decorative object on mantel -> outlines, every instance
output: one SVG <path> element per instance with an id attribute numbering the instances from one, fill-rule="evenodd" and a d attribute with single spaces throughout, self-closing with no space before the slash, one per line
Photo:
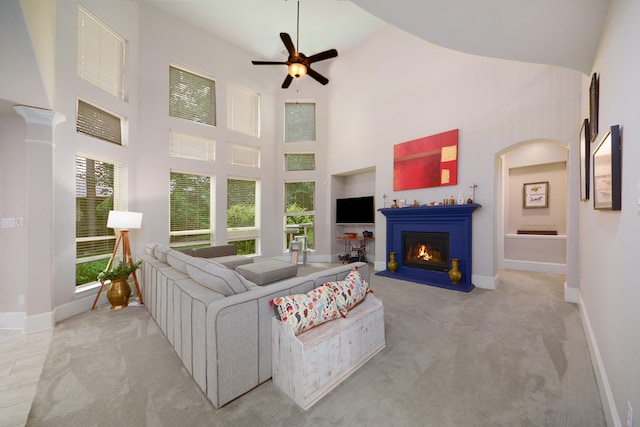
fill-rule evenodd
<path id="1" fill-rule="evenodd" d="M 593 156 L 594 207 L 594 209 L 615 210 L 621 210 L 621 146 L 619 125 L 613 125 L 595 150 Z"/>
<path id="2" fill-rule="evenodd" d="M 393 190 L 398 191 L 412 189 L 444 186 L 449 185 L 457 185 L 458 129 L 445 132 L 394 145 L 394 165 Z"/>
<path id="3" fill-rule="evenodd" d="M 472 194 L 470 198 L 468 200 L 467 198 L 467 203 L 470 204 L 474 202 L 475 198 L 475 189 L 479 186 L 475 183 L 468 188 L 472 189 Z"/>
<path id="4" fill-rule="evenodd" d="M 459 283 L 462 278 L 462 274 L 460 270 L 459 269 L 459 259 L 457 258 L 451 258 L 451 262 L 452 266 L 448 273 L 450 279 L 452 283 L 456 284 Z"/>
<path id="5" fill-rule="evenodd" d="M 391 208 L 397 208 L 399 207 L 397 203 L 397 199 L 394 199 L 393 201 L 393 205 L 392 203 Z"/>
<path id="6" fill-rule="evenodd" d="M 396 252 L 392 251 L 389 254 L 389 261 L 387 265 L 388 269 L 391 273 L 393 273 L 397 270 L 398 266 L 398 264 L 396 260 Z"/>

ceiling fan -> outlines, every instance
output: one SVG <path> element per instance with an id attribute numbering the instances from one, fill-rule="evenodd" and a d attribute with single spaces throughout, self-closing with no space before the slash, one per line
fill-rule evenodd
<path id="1" fill-rule="evenodd" d="M 288 74 L 283 82 L 281 87 L 285 89 L 289 87 L 294 78 L 298 79 L 303 77 L 307 74 L 323 85 L 327 84 L 329 80 L 311 68 L 311 64 L 317 62 L 338 56 L 337 49 L 330 49 L 307 57 L 303 53 L 298 51 L 297 46 L 294 45 L 288 33 L 281 32 L 280 37 L 286 48 L 289 54 L 288 58 L 286 62 L 278 61 L 251 61 L 255 65 L 278 65 L 282 64 L 288 66 Z M 298 0 L 297 19 L 297 34 L 296 45 L 299 45 L 299 14 L 300 6 Z"/>

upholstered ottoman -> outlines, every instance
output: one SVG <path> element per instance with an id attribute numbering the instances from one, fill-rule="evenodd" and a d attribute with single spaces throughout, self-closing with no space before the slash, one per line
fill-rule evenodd
<path id="1" fill-rule="evenodd" d="M 240 265 L 236 267 L 236 271 L 246 279 L 260 286 L 288 278 L 296 276 L 298 269 L 297 264 L 293 264 L 285 261 L 275 260 L 267 260 L 265 261 L 257 262 L 250 264 Z"/>

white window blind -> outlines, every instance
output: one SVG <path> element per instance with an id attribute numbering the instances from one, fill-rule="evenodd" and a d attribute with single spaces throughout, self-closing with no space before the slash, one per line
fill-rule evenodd
<path id="1" fill-rule="evenodd" d="M 86 263 L 101 259 L 109 258 L 114 249 L 115 241 L 114 231 L 106 227 L 109 210 L 120 210 L 121 206 L 120 192 L 121 182 L 121 166 L 78 155 L 76 159 L 75 169 L 76 179 L 76 264 Z M 91 275 L 85 283 L 95 280 L 95 275 Z"/>
<path id="2" fill-rule="evenodd" d="M 214 80 L 171 66 L 170 67 L 169 110 L 170 116 L 180 118 L 191 121 L 216 126 L 216 121 L 215 84 Z"/>
<path id="3" fill-rule="evenodd" d="M 119 35 L 81 6 L 78 9 L 78 26 L 77 31 L 78 35 L 77 52 L 77 73 L 80 78 L 93 84 L 120 99 L 124 100 L 125 96 L 124 84 L 125 52 L 126 40 Z"/>
<path id="4" fill-rule="evenodd" d="M 285 171 L 304 171 L 315 170 L 315 153 L 285 153 Z"/>
<path id="5" fill-rule="evenodd" d="M 259 137 L 260 127 L 260 123 L 259 119 L 260 113 L 260 95 L 250 90 L 231 83 L 227 85 L 227 105 L 228 109 L 227 116 L 227 127 L 231 130 L 237 131 L 255 137 Z"/>
<path id="6" fill-rule="evenodd" d="M 316 112 L 315 103 L 285 103 L 285 142 L 308 142 L 316 140 Z"/>
<path id="7" fill-rule="evenodd" d="M 227 163 L 230 165 L 243 166 L 253 168 L 260 168 L 260 148 L 229 142 L 227 146 Z"/>
<path id="8" fill-rule="evenodd" d="M 77 132 L 81 133 L 110 142 L 120 145 L 122 145 L 122 119 L 82 100 L 78 100 L 77 116 L 76 121 L 76 128 Z"/>
<path id="9" fill-rule="evenodd" d="M 211 205 L 212 197 L 212 179 L 208 176 L 170 172 L 170 243 L 177 245 L 205 243 L 212 243 L 212 226 L 213 222 Z"/>
<path id="10" fill-rule="evenodd" d="M 215 140 L 211 138 L 207 138 L 181 133 L 170 129 L 169 138 L 169 153 L 171 156 L 212 162 L 215 161 Z"/>

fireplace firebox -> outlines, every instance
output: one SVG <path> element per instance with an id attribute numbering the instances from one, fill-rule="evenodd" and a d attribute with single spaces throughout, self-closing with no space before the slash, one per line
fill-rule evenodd
<path id="1" fill-rule="evenodd" d="M 447 272 L 449 269 L 449 234 L 445 232 L 424 232 L 402 231 L 402 252 L 401 256 L 404 266 L 411 268 L 415 268 L 434 271 Z"/>
<path id="2" fill-rule="evenodd" d="M 403 208 L 386 208 L 378 210 L 387 217 L 386 253 L 395 252 L 398 265 L 397 271 L 382 270 L 375 274 L 459 291 L 470 292 L 474 287 L 472 280 L 472 214 L 481 205 L 475 204 L 463 204 L 461 205 L 407 207 Z M 451 263 L 453 259 L 458 259 L 458 268 L 463 276 L 458 283 L 452 283 L 448 273 L 452 267 Z"/>

